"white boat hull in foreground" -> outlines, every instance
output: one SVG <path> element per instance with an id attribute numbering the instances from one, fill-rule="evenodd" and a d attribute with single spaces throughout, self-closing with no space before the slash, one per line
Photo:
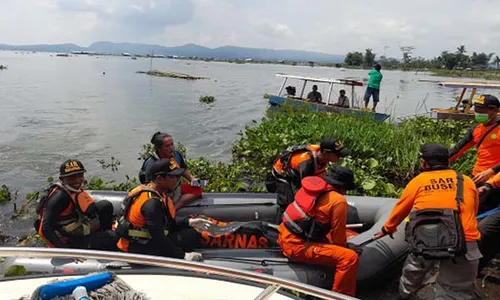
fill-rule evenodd
<path id="1" fill-rule="evenodd" d="M 276 300 L 283 299 L 297 299 L 290 294 L 282 293 L 283 289 L 288 289 L 324 299 L 350 300 L 355 298 L 305 284 L 268 275 L 176 259 L 145 255 L 87 250 L 35 248 L 0 247 L 0 257 L 22 257 L 59 258 L 64 257 L 111 260 L 143 265 L 157 268 L 151 269 L 135 270 L 134 274 L 116 271 L 114 275 L 123 281 L 135 291 L 142 292 L 151 300 L 164 299 L 270 299 Z M 35 290 L 42 285 L 53 283 L 55 279 L 69 280 L 88 275 L 76 276 L 72 274 L 52 275 L 48 276 L 28 277 L 5 277 L 0 280 L 0 288 L 3 299 L 42 299 Z M 77 286 L 87 284 L 80 281 Z"/>

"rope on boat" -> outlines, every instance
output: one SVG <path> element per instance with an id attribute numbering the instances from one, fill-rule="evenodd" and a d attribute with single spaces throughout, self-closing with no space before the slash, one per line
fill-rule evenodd
<path id="1" fill-rule="evenodd" d="M 70 279 L 62 280 L 58 279 L 52 280 L 46 284 L 38 287 L 32 294 L 29 300 L 49 299 L 43 293 L 43 289 L 52 285 L 56 286 L 60 283 L 64 283 L 61 286 L 61 292 L 55 297 L 49 297 L 50 299 L 57 300 L 75 300 L 72 294 L 67 292 L 74 289 L 71 284 L 85 286 L 88 290 L 89 300 L 151 300 L 148 296 L 141 292 L 136 291 L 121 279 L 111 272 L 99 272 L 97 273 L 90 273 L 89 275 L 75 279 Z M 97 288 L 92 289 L 95 284 L 95 279 L 92 283 L 92 277 L 98 276 L 107 274 L 111 275 L 112 281 Z M 50 287 L 50 291 L 53 293 L 55 289 Z M 87 287 L 85 283 L 86 279 L 89 282 Z"/>

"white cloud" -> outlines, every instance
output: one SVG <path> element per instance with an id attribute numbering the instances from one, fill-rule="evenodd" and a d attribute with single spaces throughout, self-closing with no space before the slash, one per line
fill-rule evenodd
<path id="1" fill-rule="evenodd" d="M 400 56 L 399 45 L 415 45 L 414 55 L 428 57 L 438 55 L 443 49 L 454 50 L 459 44 L 465 44 L 468 51 L 500 52 L 500 1 L 488 0 L 425 0 L 409 2 L 392 0 L 376 1 L 365 0 L 340 2 L 328 0 L 304 1 L 300 0 L 71 0 L 2 0 L 3 13 L 0 17 L 0 43 L 22 44 L 71 42 L 84 45 L 101 40 L 155 43 L 170 46 L 192 43 L 213 47 L 228 45 L 285 49 L 299 49 L 341 54 L 354 50 L 372 49 L 380 55 L 386 50 L 388 55 Z"/>
<path id="2" fill-rule="evenodd" d="M 294 35 L 293 31 L 285 24 L 278 23 L 273 21 L 265 20 L 261 20 L 263 21 L 258 21 L 255 26 L 258 32 L 263 35 L 270 38 L 285 38 L 290 37 Z"/>

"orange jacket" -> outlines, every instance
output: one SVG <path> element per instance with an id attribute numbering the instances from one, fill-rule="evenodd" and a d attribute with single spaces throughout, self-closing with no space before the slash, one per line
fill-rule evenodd
<path id="1" fill-rule="evenodd" d="M 395 232 L 397 227 L 409 214 L 412 208 L 417 209 L 434 208 L 438 209 L 443 208 L 456 208 L 456 173 L 452 170 L 436 170 L 423 172 L 410 181 L 403 192 L 402 196 L 393 209 L 390 216 L 384 225 L 384 229 L 388 232 Z M 464 181 L 464 199 L 461 208 L 460 218 L 464 231 L 466 241 L 474 241 L 480 239 L 480 234 L 477 228 L 477 222 L 476 217 L 478 210 L 479 198 L 477 189 L 473 181 L 470 177 L 463 175 Z"/>
<path id="2" fill-rule="evenodd" d="M 126 214 L 125 217 L 132 225 L 135 229 L 142 229 L 145 227 L 146 223 L 145 217 L 141 213 L 142 206 L 149 200 L 159 198 L 156 194 L 147 191 L 140 193 L 130 206 L 129 210 Z M 157 192 L 164 197 L 158 201 L 161 201 L 164 212 L 170 214 L 166 218 L 167 223 L 170 221 L 175 223 L 176 211 L 171 199 L 162 193 Z M 129 242 L 126 238 L 120 238 L 117 244 L 118 248 L 123 251 L 128 252 Z M 144 185 L 141 185 L 130 191 L 128 195 L 130 196 L 138 192 L 143 189 Z M 155 184 L 149 183 L 145 186 L 155 189 Z M 168 228 L 168 224 L 164 225 Z"/>
<path id="3" fill-rule="evenodd" d="M 486 126 L 482 124 L 474 124 L 462 140 L 460 140 L 450 152 L 450 162 L 454 161 L 460 157 L 469 149 L 477 144 L 492 126 L 496 126 L 483 141 L 477 150 L 477 157 L 472 174 L 474 176 L 492 167 L 497 174 L 500 170 L 500 128 L 497 123 L 492 125 Z"/>
<path id="4" fill-rule="evenodd" d="M 328 241 L 333 244 L 344 247 L 347 245 L 346 232 L 347 213 L 348 205 L 344 196 L 334 191 L 331 191 L 319 197 L 315 205 L 315 220 L 322 224 L 330 224 L 331 229 L 327 235 Z M 305 241 L 292 233 L 285 227 L 284 223 L 281 223 L 278 229 L 279 233 L 278 243 L 281 245 L 284 244 L 303 244 Z"/>
<path id="5" fill-rule="evenodd" d="M 307 151 L 298 152 L 293 154 L 292 155 L 289 162 L 288 167 L 294 170 L 299 176 L 299 180 L 305 177 L 310 176 L 321 176 L 321 177 L 325 175 L 327 165 L 320 165 L 318 161 L 318 155 L 320 151 L 320 145 L 307 145 L 308 150 L 312 151 L 312 155 Z M 285 166 L 283 166 L 280 157 L 275 162 L 273 166 L 274 170 L 279 174 L 286 177 L 285 174 Z"/>
<path id="6" fill-rule="evenodd" d="M 500 172 L 489 179 L 486 183 L 487 184 L 494 188 L 500 188 Z"/>
<path id="7" fill-rule="evenodd" d="M 40 224 L 37 232 L 41 238 L 46 242 L 49 247 L 63 247 L 62 240 L 62 236 L 71 236 L 75 235 L 78 236 L 85 233 L 78 231 L 82 229 L 80 225 L 84 223 L 89 226 L 89 220 L 93 224 L 91 233 L 98 229 L 98 216 L 96 212 L 94 199 L 85 191 L 81 191 L 77 193 L 68 191 L 67 189 L 54 185 L 50 192 L 39 217 L 40 219 Z M 87 217 L 87 220 L 81 220 L 80 215 Z"/>
<path id="8" fill-rule="evenodd" d="M 157 196 L 150 192 L 142 192 L 132 204 L 126 217 L 127 220 L 132 223 L 132 225 L 138 228 L 143 228 L 145 224 L 145 219 L 141 212 L 142 205 L 148 200 L 152 198 L 156 198 Z M 176 211 L 173 204 L 171 199 L 163 194 L 163 196 L 161 200 L 163 207 L 167 208 L 170 215 L 171 219 L 175 219 Z M 129 193 L 129 195 L 136 193 L 141 190 L 142 190 L 142 186 L 138 186 Z M 151 188 L 155 187 L 150 183 L 146 185 Z"/>

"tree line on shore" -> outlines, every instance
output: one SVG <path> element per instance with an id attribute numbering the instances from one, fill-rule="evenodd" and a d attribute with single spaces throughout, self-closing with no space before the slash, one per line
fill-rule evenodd
<path id="1" fill-rule="evenodd" d="M 416 69 L 436 69 L 459 70 L 485 70 L 493 66 L 498 70 L 500 67 L 500 57 L 494 53 L 474 52 L 471 53 L 467 52 L 465 45 L 461 45 L 454 51 L 442 51 L 440 55 L 431 59 L 426 59 L 419 56 L 413 56 L 414 46 L 400 46 L 401 55 L 401 59 L 392 58 L 381 55 L 377 61 L 377 54 L 371 49 L 365 49 L 364 53 L 359 51 L 348 52 L 344 60 L 344 64 L 351 67 L 362 67 L 369 68 L 376 63 L 380 63 L 385 69 L 401 69 L 405 70 Z"/>

